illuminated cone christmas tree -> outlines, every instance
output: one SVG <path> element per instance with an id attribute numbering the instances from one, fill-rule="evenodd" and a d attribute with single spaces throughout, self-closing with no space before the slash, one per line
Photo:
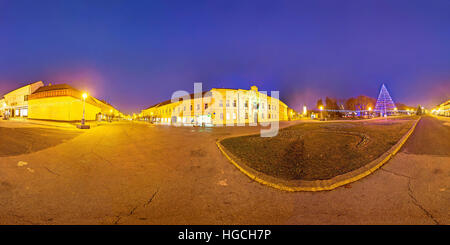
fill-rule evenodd
<path id="1" fill-rule="evenodd" d="M 387 115 L 387 113 L 394 111 L 395 105 L 391 97 L 384 84 L 383 83 L 376 103 L 375 110 L 376 111 L 377 111 L 383 116 Z"/>

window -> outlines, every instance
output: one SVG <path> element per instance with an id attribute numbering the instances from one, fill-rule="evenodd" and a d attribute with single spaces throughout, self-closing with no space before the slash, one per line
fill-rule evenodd
<path id="1" fill-rule="evenodd" d="M 246 111 L 245 115 L 245 119 L 248 119 L 248 113 Z"/>
<path id="2" fill-rule="evenodd" d="M 245 101 L 245 107 L 248 108 L 248 101 Z"/>
<path id="3" fill-rule="evenodd" d="M 236 100 L 234 100 L 233 103 L 233 107 L 236 107 Z"/>
<path id="4" fill-rule="evenodd" d="M 268 109 L 270 110 L 271 109 L 271 105 L 269 103 L 268 105 Z"/>
<path id="5" fill-rule="evenodd" d="M 219 105 L 219 107 L 223 107 L 223 100 L 220 100 Z"/>
<path id="6" fill-rule="evenodd" d="M 197 110 L 200 110 L 200 104 L 197 104 Z"/>
<path id="7" fill-rule="evenodd" d="M 184 106 L 183 111 L 186 111 L 186 106 Z"/>
<path id="8" fill-rule="evenodd" d="M 262 103 L 262 109 L 264 109 L 264 103 Z"/>
<path id="9" fill-rule="evenodd" d="M 233 120 L 236 120 L 236 113 L 233 112 Z"/>
<path id="10" fill-rule="evenodd" d="M 209 104 L 205 103 L 205 110 L 208 109 L 208 105 Z"/>
<path id="11" fill-rule="evenodd" d="M 229 100 L 226 100 L 226 107 L 229 107 Z"/>
<path id="12" fill-rule="evenodd" d="M 191 103 L 190 107 L 190 111 L 192 111 L 193 107 Z"/>
<path id="13" fill-rule="evenodd" d="M 220 113 L 220 119 L 224 120 L 223 119 L 223 113 Z"/>
<path id="14" fill-rule="evenodd" d="M 264 119 L 264 113 L 262 113 L 262 119 Z"/>
<path id="15" fill-rule="evenodd" d="M 230 114 L 228 113 L 226 113 L 226 120 L 230 120 Z"/>

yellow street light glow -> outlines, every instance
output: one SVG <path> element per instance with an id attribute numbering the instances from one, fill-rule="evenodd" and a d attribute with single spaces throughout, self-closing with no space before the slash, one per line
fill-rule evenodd
<path id="1" fill-rule="evenodd" d="M 87 93 L 83 93 L 82 96 L 83 99 L 85 99 L 89 96 L 88 95 Z"/>
<path id="2" fill-rule="evenodd" d="M 371 111 L 372 109 L 373 108 L 369 107 L 368 110 Z"/>
<path id="3" fill-rule="evenodd" d="M 319 106 L 319 108 L 322 112 L 323 109 L 323 106 L 321 106 L 323 105 Z"/>
<path id="4" fill-rule="evenodd" d="M 110 109 L 110 113 L 114 112 L 112 111 L 114 110 Z"/>
<path id="5" fill-rule="evenodd" d="M 395 107 L 394 110 L 397 111 L 397 107 Z"/>

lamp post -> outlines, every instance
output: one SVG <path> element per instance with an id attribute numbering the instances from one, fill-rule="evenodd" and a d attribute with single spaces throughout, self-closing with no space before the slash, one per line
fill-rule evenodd
<path id="1" fill-rule="evenodd" d="M 319 110 L 321 111 L 321 119 L 323 119 L 323 106 L 321 106 L 323 105 L 319 106 Z"/>
<path id="2" fill-rule="evenodd" d="M 83 101 L 83 116 L 81 121 L 81 125 L 83 125 L 84 127 L 85 123 L 85 103 L 86 99 L 88 96 L 88 94 L 87 93 L 83 93 L 82 95 Z"/>

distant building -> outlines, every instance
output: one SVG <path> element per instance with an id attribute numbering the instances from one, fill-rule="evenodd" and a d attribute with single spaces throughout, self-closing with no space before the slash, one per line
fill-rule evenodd
<path id="1" fill-rule="evenodd" d="M 4 101 L 1 106 L 5 106 L 7 108 L 3 110 L 8 113 L 10 117 L 28 117 L 28 104 L 29 96 L 38 89 L 44 85 L 43 81 L 38 81 L 19 88 L 12 91 L 4 95 Z"/>
<path id="2" fill-rule="evenodd" d="M 441 104 L 435 109 L 433 109 L 433 112 L 438 115 L 443 116 L 445 116 L 450 117 L 450 100 L 446 100 L 448 101 L 444 102 Z"/>
<path id="3" fill-rule="evenodd" d="M 28 97 L 28 105 L 29 109 L 28 118 L 33 119 L 47 120 L 64 121 L 80 121 L 83 113 L 83 105 L 82 92 L 66 84 L 59 84 L 55 85 L 41 86 Z M 122 114 L 112 106 L 89 95 L 85 102 L 85 120 L 96 120 L 103 116 L 108 116 L 112 115 L 119 116 Z"/>
<path id="4" fill-rule="evenodd" d="M 152 122 L 164 124 L 199 125 L 211 126 L 215 125 L 236 124 L 240 125 L 260 122 L 281 121 L 290 120 L 298 114 L 280 100 L 259 92 L 257 86 L 252 86 L 250 90 L 234 89 L 214 88 L 209 91 L 197 94 L 191 94 L 185 98 L 175 102 L 168 100 L 145 109 L 141 111 L 141 116 Z"/>

